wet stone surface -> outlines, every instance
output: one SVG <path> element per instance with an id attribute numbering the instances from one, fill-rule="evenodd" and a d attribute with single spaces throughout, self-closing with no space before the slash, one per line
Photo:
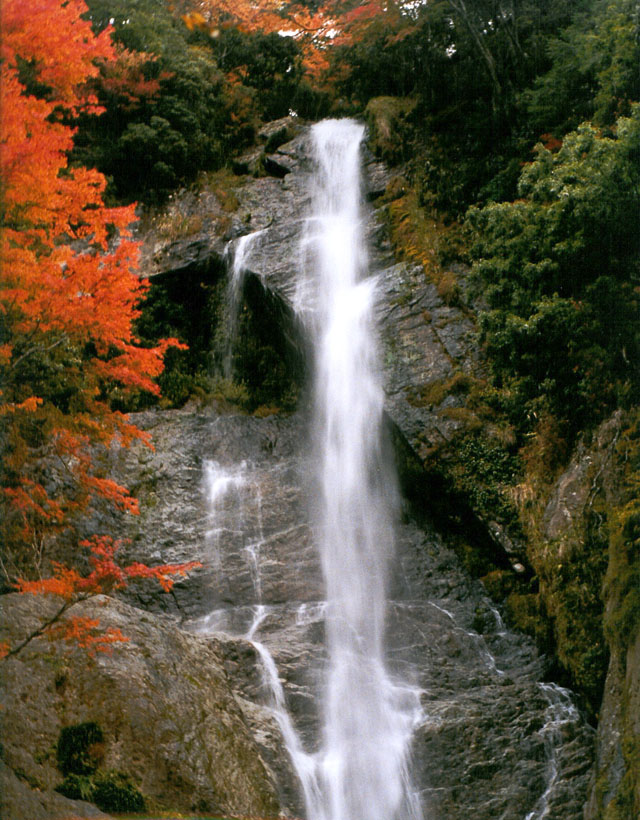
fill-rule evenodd
<path id="1" fill-rule="evenodd" d="M 204 566 L 176 585 L 171 596 L 146 587 L 137 592 L 136 605 L 172 613 L 187 629 L 203 634 L 245 636 L 227 645 L 224 666 L 250 726 L 253 704 L 273 705 L 273 694 L 251 639 L 265 645 L 273 658 L 289 712 L 306 753 L 318 750 L 325 655 L 323 584 L 309 521 L 309 449 L 301 416 L 279 417 L 216 416 L 212 411 L 187 410 L 143 413 L 135 420 L 154 435 L 155 452 L 140 449 L 111 454 L 123 481 L 139 488 L 142 515 L 131 523 L 129 557 L 156 562 L 200 560 Z M 399 525 L 390 583 L 392 599 L 388 611 L 388 664 L 421 700 L 413 746 L 414 778 L 429 820 L 457 820 L 465 818 L 516 820 L 581 819 L 592 756 L 593 736 L 563 689 L 543 683 L 545 665 L 528 638 L 508 631 L 478 582 L 468 577 L 441 536 L 408 523 Z M 262 718 L 254 734 L 263 757 L 278 777 L 281 800 L 291 812 L 303 813 L 302 801 L 276 718 L 267 732 Z"/>

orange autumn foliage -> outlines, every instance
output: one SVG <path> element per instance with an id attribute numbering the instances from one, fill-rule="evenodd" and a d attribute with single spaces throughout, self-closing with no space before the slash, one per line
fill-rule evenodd
<path id="1" fill-rule="evenodd" d="M 311 76 L 317 77 L 329 66 L 326 51 L 340 30 L 340 19 L 334 8 L 337 4 L 331 1 L 314 11 L 302 3 L 290 2 L 286 0 L 184 0 L 175 2 L 171 6 L 190 30 L 198 29 L 216 38 L 223 29 L 233 26 L 243 32 L 279 33 L 285 36 L 291 36 L 297 41 L 302 51 L 304 65 Z"/>
<path id="2" fill-rule="evenodd" d="M 362 39 L 371 25 L 389 28 L 389 38 L 401 38 L 411 30 L 411 17 L 401 0 L 363 0 L 327 0 L 314 9 L 307 4 L 296 0 L 175 0 L 169 7 L 179 16 L 190 30 L 197 29 L 216 38 L 222 29 L 232 26 L 246 32 L 278 33 L 294 38 L 300 47 L 308 76 L 315 80 L 324 79 L 330 64 L 329 56 L 331 47 L 352 44 Z"/>
<path id="3" fill-rule="evenodd" d="M 22 0 L 4 0 L 0 7 L 0 159 L 2 175 L 0 222 L 0 430 L 2 546 L 0 557 L 5 580 L 14 581 L 18 575 L 47 568 L 46 554 L 59 532 L 72 529 L 73 516 L 96 496 L 134 514 L 138 503 L 125 488 L 103 474 L 95 462 L 97 447 L 128 446 L 138 438 L 150 445 L 149 437 L 113 406 L 112 399 L 140 391 L 159 393 L 155 379 L 162 371 L 165 350 L 179 342 L 168 338 L 153 347 L 143 347 L 133 330 L 148 283 L 136 274 L 139 246 L 130 239 L 129 227 L 135 218 L 134 206 L 108 209 L 103 202 L 106 180 L 97 170 L 70 166 L 67 158 L 75 135 L 67 120 L 81 112 L 100 113 L 89 82 L 98 75 L 98 65 L 116 61 L 109 28 L 95 36 L 89 23 L 80 17 L 88 10 L 83 0 L 40 0 L 26 5 Z M 61 581 L 55 576 L 40 583 Z M 75 578 L 77 592 L 84 583 Z M 167 578 L 155 570 L 153 577 Z"/>
<path id="4" fill-rule="evenodd" d="M 52 577 L 35 580 L 18 579 L 16 589 L 22 593 L 54 595 L 64 601 L 57 613 L 40 627 L 19 646 L 12 648 L 5 642 L 0 645 L 0 659 L 16 652 L 33 637 L 45 633 L 51 640 L 62 640 L 87 651 L 89 655 L 111 651 L 112 644 L 127 642 L 128 638 L 117 628 L 102 630 L 98 619 L 81 616 L 70 616 L 61 621 L 61 616 L 76 603 L 91 597 L 123 589 L 133 579 L 156 579 L 165 591 L 169 591 L 174 583 L 174 576 L 184 577 L 189 570 L 201 565 L 197 562 L 151 567 L 137 562 L 121 567 L 116 559 L 116 554 L 122 543 L 107 536 L 96 536 L 79 544 L 90 550 L 89 564 L 92 570 L 84 576 L 74 568 L 54 562 Z"/>
<path id="5" fill-rule="evenodd" d="M 102 62 L 100 66 L 101 76 L 94 81 L 104 94 L 112 99 L 117 99 L 119 108 L 125 111 L 131 111 L 151 101 L 160 93 L 161 81 L 170 78 L 171 74 L 165 71 L 161 72 L 157 78 L 150 79 L 145 76 L 145 68 L 158 59 L 155 55 L 142 52 L 131 51 L 119 45 L 117 52 L 117 60 L 113 62 Z"/>

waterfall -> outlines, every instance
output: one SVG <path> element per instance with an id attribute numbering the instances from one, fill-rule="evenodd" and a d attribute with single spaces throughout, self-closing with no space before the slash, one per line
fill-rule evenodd
<path id="1" fill-rule="evenodd" d="M 223 376 L 230 380 L 233 376 L 233 369 L 232 364 L 234 347 L 237 341 L 238 329 L 238 318 L 241 297 L 248 265 L 252 252 L 264 236 L 265 230 L 260 230 L 240 237 L 232 246 L 228 246 L 226 255 L 229 259 L 229 247 L 232 247 L 231 254 L 230 275 L 227 288 L 225 313 L 227 318 L 226 339 L 227 341 L 223 359 Z"/>
<path id="2" fill-rule="evenodd" d="M 535 808 L 525 816 L 525 820 L 544 820 L 550 816 L 551 812 L 550 799 L 559 774 L 558 767 L 558 750 L 561 745 L 563 736 L 569 726 L 573 726 L 578 718 L 578 712 L 571 699 L 571 695 L 569 691 L 553 683 L 539 683 L 539 688 L 547 701 L 548 705 L 545 715 L 545 724 L 540 730 L 540 734 L 544 739 L 545 755 L 547 764 L 546 781 L 546 787 Z"/>
<path id="3" fill-rule="evenodd" d="M 308 807 L 310 820 L 407 820 L 421 816 L 410 787 L 407 768 L 409 744 L 419 711 L 415 690 L 392 679 L 385 663 L 384 640 L 388 565 L 393 551 L 393 519 L 397 493 L 394 477 L 383 455 L 383 397 L 372 317 L 376 281 L 367 277 L 367 255 L 363 239 L 360 182 L 360 148 L 364 127 L 351 120 L 328 120 L 311 129 L 317 166 L 312 207 L 303 242 L 303 269 L 299 292 L 304 294 L 303 311 L 312 330 L 315 349 L 315 374 L 314 431 L 319 494 L 316 528 L 327 592 L 326 632 L 328 663 L 324 708 L 322 746 L 318 754 L 318 777 L 321 799 L 317 807 Z"/>
<path id="4" fill-rule="evenodd" d="M 311 201 L 303 220 L 294 208 L 295 228 L 286 223 L 287 238 L 301 225 L 299 258 L 287 259 L 296 266 L 294 304 L 312 355 L 311 447 L 299 450 L 300 418 L 254 418 L 233 414 L 216 416 L 201 484 L 205 511 L 197 528 L 199 556 L 212 570 L 197 589 L 189 628 L 204 634 L 222 632 L 254 645 L 255 654 L 239 644 L 238 657 L 254 663 L 261 676 L 238 674 L 237 687 L 257 742 L 278 781 L 283 810 L 307 820 L 421 820 L 422 816 L 460 818 L 481 816 L 543 820 L 557 815 L 578 820 L 587 776 L 584 765 L 594 742 L 565 690 L 538 681 L 544 667 L 531 641 L 506 629 L 497 610 L 459 566 L 445 539 L 427 528 L 395 521 L 399 498 L 395 477 L 385 457 L 382 389 L 374 313 L 396 294 L 395 268 L 385 271 L 368 261 L 363 228 L 373 223 L 362 204 L 360 186 L 361 124 L 346 120 L 320 123 L 298 139 L 299 172 L 295 201 Z M 237 312 L 247 269 L 291 297 L 291 278 L 281 283 L 274 254 L 284 233 L 277 225 L 232 241 L 230 249 L 228 308 Z M 182 520 L 182 498 L 169 486 L 173 515 L 158 517 L 156 541 L 171 543 L 170 523 Z M 179 469 L 191 444 L 190 431 L 167 459 Z M 272 746 L 276 721 L 292 766 Z M 408 773 L 412 739 L 416 745 L 414 785 Z M 186 471 L 177 485 L 192 486 Z"/>

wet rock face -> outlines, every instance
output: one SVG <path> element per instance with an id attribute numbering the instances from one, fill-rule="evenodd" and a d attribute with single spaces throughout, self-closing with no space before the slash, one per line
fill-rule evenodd
<path id="1" fill-rule="evenodd" d="M 136 421 L 154 433 L 155 453 L 140 451 L 117 454 L 121 479 L 131 484 L 142 471 L 148 485 L 130 557 L 167 561 L 199 559 L 206 565 L 177 586 L 173 597 L 146 589 L 138 594 L 137 603 L 178 615 L 186 628 L 205 635 L 228 634 L 246 638 L 223 644 L 223 663 L 265 761 L 277 777 L 280 800 L 293 814 L 304 815 L 302 797 L 277 724 L 255 726 L 252 711 L 274 703 L 258 655 L 246 635 L 268 647 L 273 658 L 300 741 L 308 753 L 318 749 L 325 660 L 323 585 L 309 518 L 310 466 L 302 416 L 257 418 L 183 410 L 141 414 Z M 390 667 L 420 690 L 421 710 L 413 747 L 415 782 L 430 820 L 461 820 L 466 817 L 540 820 L 543 816 L 579 820 L 586 797 L 593 737 L 565 691 L 543 682 L 543 663 L 529 639 L 509 632 L 479 585 L 463 572 L 453 552 L 438 535 L 407 522 L 399 527 L 390 585 L 388 660 Z"/>
<path id="2" fill-rule="evenodd" d="M 188 409 L 162 412 L 152 411 L 135 415 L 136 424 L 153 435 L 154 451 L 138 446 L 129 451 L 113 451 L 110 467 L 125 485 L 134 489 L 140 500 L 141 514 L 124 522 L 98 513 L 90 525 L 109 532 L 118 527 L 131 544 L 124 551 L 129 557 L 152 563 L 202 562 L 202 568 L 193 572 L 188 582 L 178 581 L 169 596 L 150 584 L 141 585 L 127 596 L 132 603 L 178 615 L 183 619 L 196 618 L 217 609 L 239 607 L 256 602 L 256 584 L 260 602 L 272 605 L 294 600 L 316 600 L 321 597 L 319 562 L 313 546 L 306 512 L 309 471 L 298 455 L 306 447 L 300 416 L 262 418 L 194 412 Z"/>
<path id="3" fill-rule="evenodd" d="M 102 628 L 120 628 L 130 639 L 109 654 L 99 654 L 91 662 L 81 650 L 70 651 L 37 637 L 17 655 L 4 661 L 2 680 L 2 729 L 6 787 L 3 819 L 8 820 L 43 817 L 105 816 L 50 791 L 63 779 L 56 767 L 55 750 L 61 728 L 89 721 L 97 723 L 105 736 L 101 768 L 127 772 L 151 804 L 178 812 L 197 812 L 270 815 L 278 812 L 279 803 L 273 776 L 263 761 L 228 682 L 224 668 L 224 655 L 232 650 L 216 639 L 199 637 L 179 629 L 170 621 L 102 596 L 74 607 L 71 614 L 99 619 Z M 15 640 L 28 634 L 39 621 L 57 609 L 53 602 L 34 596 L 3 596 L 2 636 Z M 254 730 L 270 731 L 269 715 L 253 712 Z M 44 813 L 36 811 L 38 799 L 26 786 L 38 788 Z"/>
<path id="4" fill-rule="evenodd" d="M 469 816 L 491 820 L 495 818 L 581 818 L 591 763 L 592 730 L 582 720 L 567 691 L 542 682 L 543 663 L 529 639 L 506 629 L 497 610 L 486 598 L 479 583 L 470 579 L 459 567 L 456 557 L 435 534 L 413 532 L 408 542 L 406 533 L 399 547 L 405 599 L 392 603 L 390 629 L 391 660 L 402 667 L 405 677 L 413 673 L 422 691 L 423 720 L 417 730 L 414 746 L 426 816 L 445 820 Z"/>

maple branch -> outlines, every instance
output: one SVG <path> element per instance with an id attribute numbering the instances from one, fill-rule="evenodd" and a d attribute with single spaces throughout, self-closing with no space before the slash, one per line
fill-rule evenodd
<path id="1" fill-rule="evenodd" d="M 298 20 L 294 14 L 290 14 L 290 18 L 295 24 L 298 28 L 307 33 L 317 33 L 327 28 L 328 23 L 325 21 L 315 26 L 303 23 Z"/>
<path id="2" fill-rule="evenodd" d="M 34 353 L 38 352 L 47 353 L 59 345 L 66 340 L 66 336 L 62 336 L 60 339 L 45 348 L 41 345 L 36 345 L 29 350 L 25 351 L 16 361 L 12 363 L 11 368 L 15 368 L 22 360 Z"/>
<path id="3" fill-rule="evenodd" d="M 90 595 L 85 595 L 72 600 L 65 600 L 63 604 L 53 616 L 43 623 L 20 643 L 16 646 L 8 651 L 4 655 L 0 655 L 0 659 L 5 659 L 15 655 L 19 652 L 35 638 L 43 634 L 51 625 L 55 623 L 61 618 L 63 614 L 76 604 L 87 599 Z"/>

